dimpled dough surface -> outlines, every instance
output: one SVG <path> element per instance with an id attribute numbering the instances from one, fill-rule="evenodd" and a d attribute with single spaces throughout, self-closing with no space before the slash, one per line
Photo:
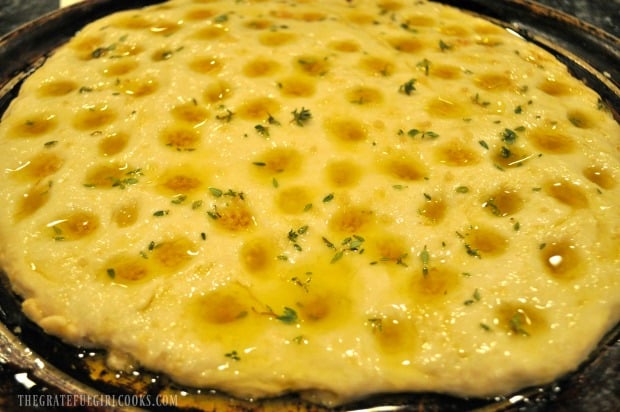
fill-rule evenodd
<path id="1" fill-rule="evenodd" d="M 382 391 L 432 391 L 471 396 L 506 394 L 525 386 L 547 382 L 577 367 L 619 317 L 620 219 L 620 128 L 598 96 L 569 74 L 552 56 L 497 26 L 441 5 L 422 1 L 177 1 L 111 15 L 88 25 L 27 79 L 0 123 L 1 263 L 23 301 L 23 311 L 46 331 L 76 345 L 108 348 L 112 367 L 141 366 L 167 374 L 183 385 L 219 388 L 241 397 L 261 397 L 291 391 L 317 390 L 323 402 L 339 402 Z"/>

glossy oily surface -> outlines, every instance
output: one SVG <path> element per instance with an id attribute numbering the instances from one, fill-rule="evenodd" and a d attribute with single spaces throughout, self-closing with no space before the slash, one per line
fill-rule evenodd
<path id="1" fill-rule="evenodd" d="M 433 53 L 447 53 L 455 46 L 440 38 L 433 47 L 395 36 L 387 42 L 399 52 L 426 54 L 427 60 L 416 60 L 415 82 L 409 76 L 389 87 L 372 88 L 343 84 L 343 110 L 365 110 L 368 106 L 381 109 L 389 91 L 404 99 L 415 96 L 426 102 L 422 107 L 433 120 L 413 119 L 411 124 L 360 123 L 339 112 L 318 121 L 320 110 L 304 106 L 284 105 L 282 101 L 318 98 L 322 80 L 337 69 L 314 56 L 304 56 L 291 66 L 304 76 L 278 76 L 279 98 L 257 98 L 213 114 L 227 128 L 233 128 L 233 112 L 241 118 L 238 134 L 252 143 L 250 135 L 274 142 L 278 124 L 303 133 L 325 133 L 328 145 L 344 152 L 353 145 L 360 151 L 370 142 L 372 179 L 389 178 L 388 192 L 371 194 L 387 199 L 372 208 L 365 205 L 363 190 L 351 190 L 370 177 L 367 169 L 349 158 L 328 160 L 325 164 L 326 191 L 302 184 L 307 152 L 321 153 L 321 147 L 303 149 L 303 155 L 288 147 L 250 149 L 253 158 L 248 158 L 248 177 L 263 184 L 276 212 L 296 216 L 281 228 L 282 238 L 243 239 L 238 249 L 240 266 L 252 275 L 289 262 L 289 254 L 317 251 L 319 264 L 299 274 L 285 272 L 275 284 L 288 283 L 301 297 L 259 312 L 257 303 L 250 306 L 253 315 L 265 316 L 269 324 L 294 323 L 308 329 L 330 327 L 329 322 L 310 327 L 311 320 L 337 320 L 340 309 L 348 314 L 352 298 L 341 282 L 314 277 L 314 271 L 330 272 L 337 266 L 362 265 L 348 270 L 358 276 L 368 270 L 369 278 L 360 283 L 376 290 L 377 273 L 396 283 L 414 279 L 411 295 L 423 314 L 410 326 L 380 309 L 374 313 L 365 308 L 361 322 L 379 347 L 388 344 L 390 353 L 400 357 L 398 344 L 414 337 L 421 323 L 427 331 L 437 318 L 423 324 L 435 299 L 458 305 L 457 317 L 480 315 L 476 306 L 485 306 L 504 335 L 531 335 L 546 328 L 549 321 L 539 308 L 508 302 L 482 303 L 487 284 L 465 290 L 472 273 L 461 268 L 463 261 L 481 273 L 485 261 L 501 259 L 515 247 L 513 232 L 524 233 L 524 221 L 515 218 L 531 208 L 533 193 L 560 205 L 555 213 L 587 211 L 591 202 L 579 184 L 549 175 L 525 194 L 521 180 L 506 182 L 487 193 L 470 185 L 465 169 L 488 162 L 497 175 L 542 159 L 543 155 L 571 156 L 577 145 L 569 135 L 540 125 L 525 131 L 519 125 L 504 127 L 495 124 L 490 131 L 481 130 L 490 138 L 476 141 L 466 136 L 450 136 L 442 124 L 463 121 L 473 114 L 490 116 L 501 112 L 501 107 L 492 108 L 481 92 L 499 94 L 513 91 L 512 79 L 501 74 L 456 70 L 448 64 L 436 67 Z M 147 176 L 156 195 L 166 197 L 175 207 L 202 193 L 203 199 L 191 199 L 192 213 L 210 201 L 205 220 L 221 231 L 234 233 L 235 239 L 243 238 L 259 221 L 248 207 L 251 191 L 208 181 L 222 173 L 174 166 L 161 171 L 120 163 L 109 162 L 88 169 L 81 184 L 85 189 L 132 191 Z M 144 247 L 135 254 L 152 258 L 154 266 L 122 255 L 103 262 L 102 272 L 117 283 L 139 281 L 150 274 L 185 268 L 199 252 L 194 243 L 210 240 L 206 228 L 193 239 L 182 237 L 162 242 L 143 239 Z M 169 107 L 172 121 L 193 126 L 164 128 L 155 141 L 179 155 L 194 154 L 203 141 L 197 132 L 208 115 L 191 101 Z M 576 246 L 565 239 L 545 239 L 535 244 L 539 263 L 553 283 L 563 278 L 573 281 L 585 259 Z M 52 242 L 80 242 L 97 234 L 106 223 L 99 213 L 81 210 L 53 218 L 47 222 Z M 248 306 L 243 287 L 227 294 L 217 290 L 207 294 L 197 310 L 210 324 L 228 324 L 245 320 Z M 32 156 L 23 166 L 13 168 L 18 179 L 39 182 L 64 170 L 62 156 L 49 150 Z M 114 125 L 123 115 L 106 104 L 91 104 L 84 110 L 76 110 L 69 121 L 71 128 L 84 132 Z M 389 217 L 377 218 L 391 208 L 396 209 L 394 216 L 411 216 L 422 234 L 444 224 L 452 229 L 449 241 L 424 236 L 425 244 L 419 244 L 408 234 L 393 234 Z M 398 75 L 398 64 L 385 57 L 363 56 L 354 68 L 379 80 Z M 115 83 L 114 92 L 138 99 L 156 93 L 162 79 L 147 77 Z M 8 132 L 31 138 L 61 127 L 53 115 L 45 112 L 38 118 L 18 123 Z M 438 81 L 466 82 L 471 91 L 461 103 L 423 93 Z M 132 140 L 118 131 L 101 137 L 97 156 L 117 156 L 127 150 Z M 46 207 L 47 189 L 34 188 L 25 198 L 17 216 L 30 215 Z M 587 180 L 614 190 L 614 175 L 601 165 L 588 165 L 580 172 Z M 391 129 L 397 145 L 414 144 L 424 155 L 415 159 L 403 150 L 387 151 L 374 136 Z M 226 71 L 226 65 L 211 56 L 187 61 L 190 69 L 209 76 Z M 130 201 L 114 210 L 109 219 L 118 227 L 131 227 L 140 208 Z M 415 213 L 404 214 L 394 195 L 415 186 L 420 197 Z M 596 122 L 583 112 L 568 107 L 566 126 L 588 130 Z M 471 201 L 470 212 L 477 222 L 460 227 L 463 220 L 450 217 L 460 196 Z M 264 59 L 243 68 L 247 77 L 270 72 L 274 65 Z M 290 40 L 292 36 L 268 33 L 258 39 L 270 48 Z M 229 98 L 226 84 L 205 91 L 206 111 L 211 99 Z M 63 84 L 40 91 L 47 97 L 87 87 Z M 467 182 L 432 181 L 439 171 L 459 170 L 459 178 Z M 542 80 L 537 85 L 543 96 L 561 95 L 562 88 Z M 152 209 L 152 220 L 172 218 L 174 209 L 158 205 Z M 96 46 L 89 56 L 99 59 L 118 48 Z M 128 57 L 147 53 L 137 43 L 120 51 Z M 64 330 L 56 317 L 50 327 L 70 337 L 74 330 Z M 238 350 L 233 349 L 222 355 L 241 364 Z M 195 35 L 210 38 L 221 35 L 211 28 Z M 167 52 L 150 54 L 154 61 L 166 61 Z M 118 70 L 116 57 L 109 56 L 113 64 L 102 72 Z M 269 300 L 282 296 L 266 290 L 260 293 Z M 277 119 L 279 113 L 292 115 L 289 123 Z M 405 317 L 416 318 L 415 313 L 404 304 Z M 316 286 L 322 294 L 317 300 L 309 296 Z M 339 43 L 336 50 L 351 50 L 351 44 Z M 44 149 L 55 149 L 52 139 L 43 143 Z M 492 326 L 479 321 L 475 325 L 483 331 Z M 355 15 L 355 24 L 363 24 L 363 16 Z M 457 297 L 444 297 L 448 291 L 456 291 Z M 242 302 L 229 300 L 231 295 L 242 297 Z M 457 256 L 443 267 L 448 256 Z M 162 23 L 162 30 L 174 30 Z M 458 29 L 450 27 L 442 35 Z"/>

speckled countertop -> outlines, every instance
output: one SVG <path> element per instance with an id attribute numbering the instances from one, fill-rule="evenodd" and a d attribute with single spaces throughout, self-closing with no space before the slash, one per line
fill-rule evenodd
<path id="1" fill-rule="evenodd" d="M 572 393 L 573 389 L 568 390 L 559 395 L 556 405 L 551 407 L 531 405 L 534 411 L 551 411 L 555 412 L 572 411 L 590 412 L 592 403 L 584 403 L 584 399 L 597 399 L 597 410 L 620 410 L 620 364 L 617 350 L 597 360 L 605 366 L 596 370 L 602 372 L 589 375 L 590 384 L 587 391 Z M 620 0 L 537 0 L 542 4 L 563 11 L 620 38 Z M 58 8 L 61 0 L 0 0 L 0 37 L 21 25 Z M 39 385 L 34 390 L 15 380 L 20 373 L 8 365 L 4 365 L 0 356 L 0 411 L 10 411 L 18 409 L 24 412 L 46 412 L 52 410 L 48 408 L 27 407 L 18 403 L 21 396 L 29 394 L 42 395 L 58 394 L 54 389 Z M 570 382 L 573 388 L 578 388 L 582 381 L 582 375 L 575 375 Z M 617 348 L 620 344 L 618 341 L 610 344 Z M 503 0 L 486 0 L 490 2 L 500 2 Z M 462 0 L 463 5 L 469 0 Z M 75 412 L 82 409 L 74 408 Z"/>
<path id="2" fill-rule="evenodd" d="M 556 8 L 571 15 L 575 16 L 620 38 L 620 0 L 538 0 L 539 3 Z M 0 0 L 0 35 L 7 33 L 21 24 L 38 17 L 59 7 L 60 0 Z M 500 0 L 488 0 L 492 1 L 502 1 Z"/>
<path id="3" fill-rule="evenodd" d="M 620 0 L 538 0 L 539 3 L 555 8 L 569 14 L 577 17 L 582 20 L 601 28 L 617 37 L 620 37 Z"/>

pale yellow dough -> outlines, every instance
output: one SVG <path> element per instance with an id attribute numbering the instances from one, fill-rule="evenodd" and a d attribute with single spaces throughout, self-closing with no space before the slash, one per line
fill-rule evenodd
<path id="1" fill-rule="evenodd" d="M 551 381 L 576 368 L 620 317 L 620 128 L 595 92 L 573 77 L 552 56 L 498 26 L 440 4 L 421 1 L 175 1 L 115 14 L 88 25 L 27 79 L 0 123 L 0 262 L 23 301 L 24 312 L 48 332 L 76 345 L 108 349 L 115 367 L 141 366 L 166 374 L 182 385 L 222 389 L 236 396 L 256 398 L 292 391 L 316 391 L 323 402 L 337 403 L 384 391 L 430 391 L 465 396 L 492 396 Z"/>

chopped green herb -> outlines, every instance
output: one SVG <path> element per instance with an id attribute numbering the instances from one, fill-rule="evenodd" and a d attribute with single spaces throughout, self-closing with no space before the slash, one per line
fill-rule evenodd
<path id="1" fill-rule="evenodd" d="M 245 196 L 243 192 L 237 192 L 231 189 L 227 189 L 229 190 L 223 193 L 223 196 L 236 197 L 237 197 L 242 200 L 245 200 Z"/>
<path id="2" fill-rule="evenodd" d="M 311 111 L 310 110 L 303 107 L 302 106 L 301 110 L 296 109 L 292 112 L 293 118 L 292 122 L 301 127 L 303 127 L 312 117 Z"/>
<path id="3" fill-rule="evenodd" d="M 472 299 L 469 299 L 464 302 L 465 305 L 470 305 L 476 302 L 481 300 L 481 296 L 479 290 L 480 289 L 475 289 L 474 293 L 472 295 Z"/>
<path id="4" fill-rule="evenodd" d="M 332 258 L 330 262 L 331 264 L 335 263 L 339 260 L 344 256 L 344 250 L 342 249 L 338 251 L 337 251 L 335 255 Z"/>
<path id="5" fill-rule="evenodd" d="M 403 29 L 411 33 L 416 33 L 418 32 L 417 29 L 413 28 L 408 24 L 407 23 L 403 23 L 399 26 Z"/>
<path id="6" fill-rule="evenodd" d="M 303 335 L 299 335 L 294 338 L 293 337 L 293 342 L 297 344 L 301 344 L 306 342 L 306 340 L 304 336 Z"/>
<path id="7" fill-rule="evenodd" d="M 220 218 L 222 216 L 217 212 L 217 208 L 214 206 L 212 211 L 207 211 L 207 214 L 211 219 L 216 220 Z"/>
<path id="8" fill-rule="evenodd" d="M 132 177 L 132 178 L 123 179 L 120 184 L 123 185 L 131 185 L 136 184 L 138 183 L 138 179 Z M 116 182 L 113 184 L 115 185 L 118 183 Z"/>
<path id="9" fill-rule="evenodd" d="M 169 210 L 159 210 L 155 212 L 154 211 L 153 216 L 157 217 L 161 217 L 165 216 L 169 214 Z"/>
<path id="10" fill-rule="evenodd" d="M 476 93 L 471 99 L 474 104 L 484 107 L 486 107 L 490 105 L 490 102 L 481 100 L 479 93 Z"/>
<path id="11" fill-rule="evenodd" d="M 222 23 L 227 22 L 229 18 L 227 14 L 224 14 L 217 16 L 212 20 L 216 23 Z"/>
<path id="12" fill-rule="evenodd" d="M 216 115 L 216 119 L 219 120 L 225 121 L 226 122 L 230 122 L 232 119 L 234 115 L 234 111 L 233 113 L 230 109 L 226 108 L 225 111 L 225 113 Z"/>
<path id="13" fill-rule="evenodd" d="M 514 144 L 517 138 L 517 136 L 516 132 L 510 129 L 506 128 L 505 128 L 503 132 L 501 134 L 502 140 L 508 144 Z"/>
<path id="14" fill-rule="evenodd" d="M 471 256 L 479 258 L 481 257 L 478 251 L 477 250 L 472 248 L 471 245 L 470 245 L 466 243 L 464 246 L 465 246 L 467 254 Z"/>
<path id="15" fill-rule="evenodd" d="M 280 122 L 276 119 L 270 114 L 269 115 L 267 120 L 268 124 L 273 125 L 280 125 Z"/>
<path id="16" fill-rule="evenodd" d="M 584 126 L 584 121 L 581 117 L 577 116 L 569 116 L 568 119 L 572 125 L 578 128 L 583 128 Z"/>
<path id="17" fill-rule="evenodd" d="M 94 58 L 100 58 L 100 57 L 104 56 L 104 54 L 113 49 L 110 48 L 113 46 L 108 46 L 110 47 L 99 47 L 94 50 L 91 54 L 91 57 Z"/>
<path id="18" fill-rule="evenodd" d="M 116 275 L 115 270 L 114 268 L 108 268 L 106 271 L 107 275 L 111 278 L 114 279 Z"/>
<path id="19" fill-rule="evenodd" d="M 493 215 L 497 216 L 501 216 L 501 211 L 494 201 L 494 198 L 491 198 L 482 204 L 483 208 L 489 208 L 489 209 Z"/>
<path id="20" fill-rule="evenodd" d="M 324 237 L 322 237 L 323 242 L 325 243 L 328 248 L 335 249 L 335 245 L 326 238 Z"/>
<path id="21" fill-rule="evenodd" d="M 172 198 L 171 203 L 176 204 L 180 204 L 184 202 L 187 198 L 187 196 L 183 194 L 180 194 L 176 195 Z"/>
<path id="22" fill-rule="evenodd" d="M 289 307 L 285 307 L 282 315 L 278 315 L 277 314 L 276 319 L 282 322 L 287 324 L 291 324 L 297 322 L 298 318 L 298 316 L 295 310 Z"/>
<path id="23" fill-rule="evenodd" d="M 334 199 L 334 195 L 335 194 L 331 193 L 327 195 L 322 199 L 323 203 L 327 203 L 333 200 Z"/>
<path id="24" fill-rule="evenodd" d="M 289 230 L 288 235 L 288 239 L 292 242 L 296 242 L 299 235 L 301 235 L 305 234 L 308 230 L 308 226 L 303 226 L 296 230 L 293 229 Z"/>
<path id="25" fill-rule="evenodd" d="M 500 150 L 500 156 L 505 159 L 509 158 L 512 154 L 510 150 L 510 149 L 506 148 L 508 147 L 502 146 Z"/>
<path id="26" fill-rule="evenodd" d="M 121 189 L 125 189 L 129 185 L 133 185 L 139 183 L 138 177 L 143 175 L 141 169 L 137 169 L 126 172 L 125 175 L 129 177 L 121 179 L 114 177 L 109 177 L 109 180 L 112 181 L 112 187 L 117 187 Z M 97 185 L 91 184 L 87 184 L 85 186 L 90 187 L 94 187 Z"/>
<path id="27" fill-rule="evenodd" d="M 478 140 L 480 141 L 477 143 L 481 144 L 479 145 L 488 150 L 489 150 L 489 147 L 486 141 L 482 140 Z"/>
<path id="28" fill-rule="evenodd" d="M 216 197 L 220 197 L 223 195 L 223 191 L 219 189 L 213 187 L 209 187 L 208 189 L 212 195 Z"/>
<path id="29" fill-rule="evenodd" d="M 296 230 L 292 229 L 289 231 L 287 237 L 289 241 L 293 242 L 293 247 L 298 251 L 302 251 L 302 247 L 297 243 L 298 237 L 306 233 L 308 229 L 308 225 L 305 225 Z"/>
<path id="30" fill-rule="evenodd" d="M 353 237 L 349 237 L 345 238 L 341 244 L 346 247 L 347 247 L 347 250 L 354 251 L 358 251 L 361 245 L 364 243 L 365 239 L 362 237 L 358 235 L 353 235 Z"/>
<path id="31" fill-rule="evenodd" d="M 173 51 L 169 50 L 165 50 L 160 53 L 159 58 L 162 60 L 166 60 L 170 59 L 173 55 Z"/>
<path id="32" fill-rule="evenodd" d="M 422 270 L 423 276 L 427 276 L 429 271 L 430 255 L 427 249 L 427 247 L 425 244 L 424 248 L 420 254 L 420 258 L 422 262 Z"/>
<path id="33" fill-rule="evenodd" d="M 408 137 L 414 138 L 419 135 L 422 139 L 429 138 L 434 139 L 440 136 L 436 133 L 432 131 L 423 131 L 416 129 L 410 129 L 407 133 Z"/>
<path id="34" fill-rule="evenodd" d="M 529 336 L 529 333 L 524 329 L 523 328 L 523 324 L 526 323 L 526 319 L 524 314 L 520 312 L 516 312 L 512 317 L 509 322 L 510 329 L 515 333 L 520 335 Z"/>
<path id="35" fill-rule="evenodd" d="M 454 190 L 458 193 L 464 194 L 469 192 L 469 188 L 466 186 L 459 186 Z"/>
<path id="36" fill-rule="evenodd" d="M 416 90 L 415 85 L 416 79 L 412 78 L 403 84 L 399 86 L 399 92 L 409 96 L 410 95 Z"/>
<path id="37" fill-rule="evenodd" d="M 408 257 L 408 253 L 404 253 L 402 254 L 396 258 L 389 257 L 385 257 L 381 258 L 382 263 L 383 262 L 390 261 L 394 261 L 396 264 L 404 267 L 408 267 L 404 260 Z M 371 264 L 375 264 L 379 262 L 371 262 Z"/>
<path id="38" fill-rule="evenodd" d="M 328 248 L 336 250 L 335 254 L 331 259 L 330 263 L 335 263 L 343 257 L 346 252 L 351 252 L 361 254 L 365 251 L 362 247 L 365 240 L 364 238 L 358 235 L 352 235 L 354 236 L 347 237 L 340 243 L 340 247 L 338 248 L 331 242 L 326 238 L 322 237 L 323 242 L 325 243 Z"/>
<path id="39" fill-rule="evenodd" d="M 225 354 L 225 357 L 229 358 L 232 360 L 237 361 L 241 360 L 237 351 L 235 350 L 234 350 L 230 352 Z"/>
<path id="40" fill-rule="evenodd" d="M 444 52 L 444 51 L 452 49 L 453 46 L 446 43 L 442 40 L 439 40 L 439 47 L 440 51 Z"/>
<path id="41" fill-rule="evenodd" d="M 423 69 L 426 76 L 430 75 L 429 74 L 431 62 L 427 59 L 426 58 L 416 64 L 416 67 Z"/>
<path id="42" fill-rule="evenodd" d="M 306 275 L 306 279 L 302 281 L 299 277 L 295 276 L 296 277 L 291 278 L 291 282 L 300 287 L 306 292 L 308 292 L 308 287 L 312 279 L 312 272 L 306 272 L 305 275 Z"/>
<path id="43" fill-rule="evenodd" d="M 255 130 L 261 135 L 267 137 L 269 137 L 270 136 L 269 129 L 268 127 L 258 124 L 254 126 Z"/>

